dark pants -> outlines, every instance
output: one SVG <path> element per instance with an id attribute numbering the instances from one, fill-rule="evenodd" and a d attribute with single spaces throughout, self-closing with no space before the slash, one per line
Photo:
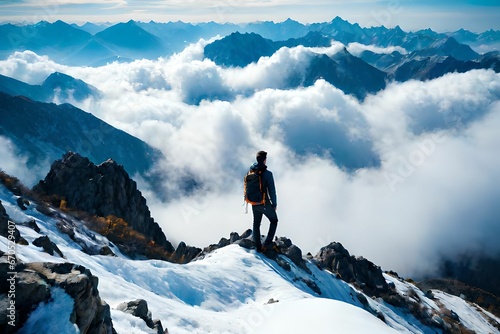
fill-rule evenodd
<path id="1" fill-rule="evenodd" d="M 253 224 L 253 239 L 258 250 L 261 246 L 260 231 L 260 227 L 262 220 L 262 216 L 265 215 L 269 219 L 270 223 L 269 230 L 266 238 L 264 244 L 270 244 L 273 240 L 277 227 L 278 219 L 276 209 L 269 204 L 264 205 L 256 205 L 252 206 L 253 216 L 254 219 Z"/>

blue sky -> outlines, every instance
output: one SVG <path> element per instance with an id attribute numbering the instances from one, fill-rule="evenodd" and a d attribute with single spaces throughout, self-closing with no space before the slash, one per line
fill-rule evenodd
<path id="1" fill-rule="evenodd" d="M 37 22 L 41 20 L 54 21 L 61 19 L 68 22 L 83 23 L 87 21 L 96 22 L 117 22 L 131 19 L 145 21 L 166 21 L 205 22 L 209 21 L 238 23 L 271 20 L 277 22 L 290 18 L 305 23 L 331 21 L 334 17 L 339 16 L 353 23 L 358 23 L 362 26 L 382 26 L 393 27 L 398 25 L 407 30 L 430 28 L 439 31 L 448 31 L 463 28 L 478 32 L 491 29 L 500 30 L 500 0 L 424 0 L 420 1 L 414 0 L 308 0 L 203 0 L 199 1 L 181 0 L 47 0 L 1 0 L 0 5 L 0 21 L 5 22 Z"/>

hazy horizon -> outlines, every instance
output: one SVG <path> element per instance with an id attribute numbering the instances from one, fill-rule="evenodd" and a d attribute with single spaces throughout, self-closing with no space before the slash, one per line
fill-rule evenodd
<path id="1" fill-rule="evenodd" d="M 333 1 L 320 0 L 311 2 L 283 0 L 243 2 L 230 0 L 189 2 L 153 0 L 137 2 L 121 0 L 96 1 L 92 0 L 49 0 L 41 4 L 33 0 L 16 1 L 8 0 L 0 3 L 0 22 L 20 22 L 35 23 L 43 20 L 53 22 L 59 20 L 75 24 L 107 22 L 117 23 L 132 20 L 147 22 L 152 20 L 158 22 L 172 22 L 181 21 L 190 23 L 211 22 L 240 24 L 262 21 L 282 22 L 289 18 L 304 24 L 328 22 L 337 16 L 352 23 L 358 23 L 361 27 L 384 26 L 391 28 L 399 25 L 403 30 L 412 31 L 429 28 L 439 32 L 455 31 L 462 28 L 475 32 L 483 32 L 491 29 L 500 31 L 500 2 L 491 0 L 473 1 L 464 0 L 458 1 L 430 1 L 396 0 L 386 1 L 370 0 L 348 1 L 341 0 Z"/>

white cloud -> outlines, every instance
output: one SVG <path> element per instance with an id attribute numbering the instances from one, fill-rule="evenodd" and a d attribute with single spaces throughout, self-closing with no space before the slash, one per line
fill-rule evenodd
<path id="1" fill-rule="evenodd" d="M 0 136 L 0 170 L 2 170 L 8 174 L 16 177 L 27 186 L 32 186 L 38 181 L 37 176 L 40 175 L 40 171 L 42 168 L 46 169 L 49 165 L 44 165 L 41 167 L 33 167 L 29 168 L 27 165 L 28 157 L 18 154 L 15 145 L 7 137 Z"/>
<path id="2" fill-rule="evenodd" d="M 153 215 L 173 242 L 184 240 L 190 244 L 203 247 L 234 231 L 241 232 L 251 227 L 252 215 L 244 215 L 242 205 L 242 178 L 258 149 L 269 151 L 268 163 L 275 176 L 278 192 L 280 221 L 277 234 L 288 236 L 305 251 L 315 251 L 332 241 L 342 242 L 353 254 L 362 255 L 387 269 L 393 269 L 404 275 L 430 268 L 438 253 L 454 257 L 459 251 L 477 250 L 482 244 L 490 252 L 500 252 L 494 237 L 499 234 L 499 214 L 495 200 L 500 198 L 498 187 L 493 181 L 500 178 L 500 157 L 496 153 L 500 135 L 500 75 L 490 71 L 474 71 L 463 74 L 451 74 L 432 81 L 389 85 L 385 90 L 361 103 L 321 80 L 311 87 L 285 90 L 283 79 L 290 68 L 300 71 L 313 51 L 307 48 L 284 48 L 274 55 L 242 69 L 224 69 L 202 58 L 203 40 L 173 57 L 156 61 L 142 60 L 127 64 L 111 64 L 101 68 L 62 67 L 45 58 L 28 53 L 18 54 L 0 63 L 1 73 L 19 78 L 43 78 L 56 69 L 86 81 L 103 91 L 104 98 L 98 101 L 85 101 L 84 109 L 161 149 L 168 159 L 157 167 L 170 177 L 165 186 L 173 192 L 186 177 L 194 177 L 200 187 L 189 196 L 171 193 L 171 202 L 161 203 L 145 188 Z M 343 152 L 341 161 L 361 161 L 357 170 L 345 171 L 329 158 Z M 202 100 L 205 95 L 226 97 L 227 101 L 201 101 L 199 105 L 185 102 Z M 363 168 L 373 160 L 380 159 L 380 167 Z M 267 231 L 267 222 L 264 218 L 262 231 Z"/>
<path id="3" fill-rule="evenodd" d="M 68 67 L 57 64 L 49 59 L 47 56 L 40 56 L 31 51 L 26 51 L 22 52 L 16 52 L 6 60 L 0 62 L 1 65 L 0 72 L 2 74 L 30 84 L 35 85 L 41 84 L 47 77 L 47 76 L 56 71 L 64 72 Z"/>
<path id="4" fill-rule="evenodd" d="M 353 43 L 349 43 L 347 47 L 347 50 L 352 54 L 357 57 L 363 52 L 367 50 L 377 54 L 390 54 L 394 52 L 398 52 L 404 55 L 408 53 L 408 51 L 402 47 L 398 46 L 380 47 L 373 45 L 366 45 L 355 42 Z"/>

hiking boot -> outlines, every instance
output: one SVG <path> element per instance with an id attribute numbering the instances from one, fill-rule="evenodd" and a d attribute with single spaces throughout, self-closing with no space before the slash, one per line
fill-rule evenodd
<path id="1" fill-rule="evenodd" d="M 276 248 L 277 248 L 275 243 L 273 242 L 265 242 L 263 246 L 262 247 L 262 252 L 266 252 L 264 251 L 274 249 L 276 250 Z"/>

